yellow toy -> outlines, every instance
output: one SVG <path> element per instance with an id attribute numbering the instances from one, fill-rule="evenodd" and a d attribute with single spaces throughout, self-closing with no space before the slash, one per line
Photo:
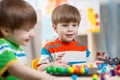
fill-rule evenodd
<path id="1" fill-rule="evenodd" d="M 97 21 L 98 15 L 97 13 L 96 15 L 93 8 L 88 8 L 87 15 L 88 13 L 88 19 L 91 25 L 89 29 L 88 28 L 88 32 L 99 32 L 100 30 L 99 24 L 101 24 Z"/>
<path id="2" fill-rule="evenodd" d="M 37 70 L 37 64 L 40 58 L 36 58 L 32 60 L 32 68 L 36 70 Z"/>

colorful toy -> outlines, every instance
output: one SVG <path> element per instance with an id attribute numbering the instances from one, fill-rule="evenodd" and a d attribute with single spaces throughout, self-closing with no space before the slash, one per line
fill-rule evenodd
<path id="1" fill-rule="evenodd" d="M 107 61 L 105 61 L 111 65 L 114 64 L 116 65 L 120 64 L 120 60 L 117 56 L 116 58 L 111 58 Z"/>
<path id="2" fill-rule="evenodd" d="M 103 73 L 101 74 L 100 75 L 100 80 L 105 80 L 105 74 Z"/>
<path id="3" fill-rule="evenodd" d="M 97 60 L 104 61 L 106 63 L 110 64 L 111 65 L 115 64 L 113 65 L 119 65 L 120 63 L 120 58 L 116 57 L 117 58 L 110 58 L 110 57 L 107 59 L 99 59 Z"/>
<path id="4" fill-rule="evenodd" d="M 98 80 L 98 74 L 93 74 L 92 76 L 92 80 Z"/>
<path id="5" fill-rule="evenodd" d="M 91 76 L 93 74 L 97 73 L 97 68 L 94 67 L 90 68 L 87 66 L 80 66 L 76 65 L 78 66 L 69 66 L 65 68 L 66 67 L 59 67 L 53 66 L 49 66 L 46 68 L 46 72 L 53 75 L 60 75 L 65 76 L 63 75 L 67 76 L 65 75 L 71 75 L 76 74 L 80 76 Z"/>
<path id="6" fill-rule="evenodd" d="M 72 80 L 77 80 L 78 76 L 75 74 L 72 75 Z"/>

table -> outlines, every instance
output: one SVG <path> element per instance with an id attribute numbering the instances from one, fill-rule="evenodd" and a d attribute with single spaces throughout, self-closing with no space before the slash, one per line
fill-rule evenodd
<path id="1" fill-rule="evenodd" d="M 54 76 L 55 77 L 57 78 L 57 80 L 73 80 L 71 76 Z M 113 77 L 111 76 L 106 77 L 105 80 L 120 80 L 120 76 L 113 76 Z M 78 76 L 78 78 L 76 80 L 94 80 L 92 79 L 92 76 L 89 76 L 89 77 L 82 77 L 81 75 L 80 77 Z M 100 77 L 98 77 L 98 80 L 101 80 Z M 51 75 L 45 72 L 44 73 L 46 74 Z M 53 76 L 53 75 L 52 76 Z"/>
<path id="2" fill-rule="evenodd" d="M 105 75 L 105 80 L 120 80 L 120 76 L 115 75 L 117 76 L 115 76 Z M 57 79 L 58 80 L 73 80 L 71 76 L 55 76 Z M 93 80 L 92 76 L 88 76 L 82 77 L 84 76 L 77 76 L 79 77 L 75 80 Z M 101 80 L 100 77 L 101 76 L 98 76 L 98 80 Z M 91 63 L 89 64 L 88 62 L 87 65 L 90 65 Z M 95 63 L 96 62 L 93 63 L 94 65 Z M 45 73 L 47 74 L 46 71 Z M 48 74 L 50 75 L 52 74 Z M 52 75 L 53 76 L 55 75 Z"/>
<path id="3" fill-rule="evenodd" d="M 76 80 L 92 80 L 92 77 L 78 77 L 78 79 Z M 57 77 L 58 80 L 72 80 L 72 78 L 70 77 Z M 104 79 L 107 80 L 120 80 L 120 77 L 116 76 L 115 77 L 111 77 Z M 100 79 L 101 78 L 97 79 L 100 80 Z"/>

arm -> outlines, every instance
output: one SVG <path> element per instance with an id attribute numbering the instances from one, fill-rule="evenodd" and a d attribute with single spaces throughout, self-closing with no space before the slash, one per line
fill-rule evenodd
<path id="1" fill-rule="evenodd" d="M 65 66 L 66 68 L 67 64 L 66 62 L 61 62 L 61 59 L 64 55 L 64 53 L 60 55 L 55 59 L 54 60 L 51 54 L 50 54 L 48 50 L 43 48 L 41 53 L 41 57 L 39 62 L 40 66 L 39 65 L 38 70 L 43 71 L 45 70 L 47 66 Z"/>
<path id="2" fill-rule="evenodd" d="M 49 63 L 53 61 L 53 57 L 52 56 L 47 49 L 43 48 L 42 49 L 39 62 L 38 63 L 38 70 L 43 71 L 44 71 L 47 66 L 51 66 L 51 63 Z"/>
<path id="3" fill-rule="evenodd" d="M 24 66 L 18 63 L 14 63 L 12 64 L 8 67 L 8 71 L 10 74 L 15 76 L 23 80 L 55 80 L 55 77 L 53 77 L 47 74 L 41 73 L 40 71 L 34 70 L 26 66 Z M 47 77 L 46 78 L 46 76 L 47 76 Z"/>
<path id="4" fill-rule="evenodd" d="M 16 58 L 16 55 L 15 57 L 13 50 L 12 52 L 11 47 L 10 49 L 8 45 L 6 49 L 6 45 L 5 48 L 3 44 L 3 47 L 1 51 L 4 51 L 0 53 L 0 62 L 3 62 L 1 63 L 0 64 L 0 77 L 4 77 L 5 74 L 6 76 L 5 72 L 6 72 L 12 75 L 21 79 L 22 80 L 56 80 L 54 78 L 56 77 L 53 77 L 47 74 L 42 73 L 38 71 L 33 70 L 30 68 L 21 64 L 20 65 Z M 8 74 L 7 76 L 9 76 Z"/>
<path id="5" fill-rule="evenodd" d="M 43 71 L 47 68 L 45 67 L 52 66 L 57 66 L 58 68 L 58 66 L 62 67 L 60 66 L 65 67 L 69 66 L 67 64 L 69 63 L 65 62 L 61 62 L 60 60 L 55 60 L 55 61 L 45 64 L 41 64 L 38 68 L 38 70 Z"/>

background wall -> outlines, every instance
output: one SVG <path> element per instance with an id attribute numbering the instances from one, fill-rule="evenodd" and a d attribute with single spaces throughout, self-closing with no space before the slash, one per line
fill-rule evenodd
<path id="1" fill-rule="evenodd" d="M 103 1 L 101 0 L 102 4 L 101 2 L 100 8 L 101 22 L 101 32 L 98 34 L 94 34 L 96 43 L 97 50 L 100 51 L 104 51 L 106 52 L 108 56 L 113 57 L 120 57 L 120 53 L 119 55 L 120 49 L 120 41 L 119 43 L 120 39 L 120 35 L 119 37 L 120 33 L 120 14 L 119 16 L 120 12 L 120 0 L 103 0 Z"/>

